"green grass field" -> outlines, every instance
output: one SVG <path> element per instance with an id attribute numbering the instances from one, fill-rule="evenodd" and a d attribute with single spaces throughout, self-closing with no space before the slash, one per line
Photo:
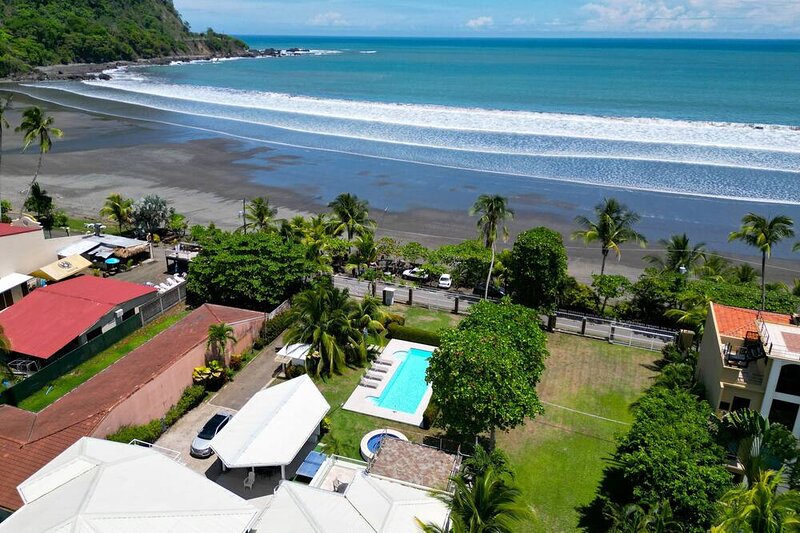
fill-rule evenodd
<path id="1" fill-rule="evenodd" d="M 42 389 L 20 402 L 19 407 L 29 411 L 38 412 L 75 388 L 111 365 L 161 332 L 167 329 L 189 313 L 184 309 L 180 308 L 170 312 L 159 318 L 80 365 L 68 373 L 51 382 L 52 388 L 48 393 L 49 386 Z"/>
<path id="2" fill-rule="evenodd" d="M 404 325 L 435 332 L 445 328 L 455 327 L 463 317 L 449 312 L 430 310 L 419 307 L 410 307 L 403 305 L 395 305 L 390 308 L 391 312 L 404 316 L 406 321 Z"/>
<path id="3" fill-rule="evenodd" d="M 654 374 L 651 366 L 659 354 L 562 334 L 548 335 L 548 346 L 551 354 L 546 371 L 538 388 L 540 397 L 545 403 L 546 414 L 511 432 L 498 436 L 498 445 L 509 454 L 526 501 L 533 509 L 537 519 L 521 531 L 576 531 L 578 523 L 577 507 L 587 504 L 593 499 L 607 460 L 615 449 L 614 437 L 628 430 L 628 426 L 573 412 L 562 407 L 626 423 L 633 421 L 630 406 L 649 384 Z"/>

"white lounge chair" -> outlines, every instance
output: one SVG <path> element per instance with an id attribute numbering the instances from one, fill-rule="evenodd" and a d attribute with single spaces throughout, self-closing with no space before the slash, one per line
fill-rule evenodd
<path id="1" fill-rule="evenodd" d="M 362 386 L 368 388 L 375 389 L 378 387 L 378 383 L 374 381 L 368 380 L 367 378 L 363 378 L 360 382 L 360 386 Z"/>
<path id="2" fill-rule="evenodd" d="M 250 470 L 244 480 L 244 488 L 252 490 L 255 480 L 255 472 L 252 470 Z"/>
<path id="3" fill-rule="evenodd" d="M 394 363 L 394 361 L 389 359 L 379 358 L 374 361 L 374 363 L 381 365 L 388 366 L 392 366 Z"/>
<path id="4" fill-rule="evenodd" d="M 383 374 L 371 371 L 368 371 L 365 376 L 367 379 L 371 379 L 380 382 L 385 376 L 386 378 L 386 374 Z"/>
<path id="5" fill-rule="evenodd" d="M 381 373 L 386 374 L 388 371 L 388 367 L 380 365 L 374 365 L 374 364 L 370 367 L 370 371 L 378 372 Z"/>

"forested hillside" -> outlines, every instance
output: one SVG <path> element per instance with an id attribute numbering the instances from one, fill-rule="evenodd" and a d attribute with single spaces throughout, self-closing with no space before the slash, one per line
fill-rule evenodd
<path id="1" fill-rule="evenodd" d="M 229 54 L 242 52 L 247 47 L 243 42 L 209 30 L 200 34 L 191 33 L 170 0 L 0 0 L 0 77 L 29 70 L 33 66 L 67 63 L 89 63 L 180 55 Z"/>

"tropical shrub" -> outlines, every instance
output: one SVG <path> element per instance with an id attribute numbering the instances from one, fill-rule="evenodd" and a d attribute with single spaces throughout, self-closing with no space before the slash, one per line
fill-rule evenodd
<path id="1" fill-rule="evenodd" d="M 404 340 L 410 342 L 415 342 L 432 346 L 439 346 L 441 341 L 440 334 L 426 330 L 402 325 L 395 323 L 390 323 L 387 328 L 389 337 L 400 340 Z"/>
<path id="2" fill-rule="evenodd" d="M 518 236 L 513 246 L 509 266 L 510 286 L 515 302 L 548 313 L 555 311 L 557 302 L 567 279 L 567 256 L 562 237 L 559 233 L 544 227 L 538 227 L 522 233 Z"/>
<path id="3" fill-rule="evenodd" d="M 271 343 L 285 330 L 292 324 L 294 317 L 289 312 L 285 312 L 279 314 L 272 319 L 265 322 L 262 328 L 259 336 L 259 340 L 261 347 L 265 346 Z"/>
<path id="4" fill-rule="evenodd" d="M 218 390 L 224 384 L 228 377 L 224 367 L 216 360 L 211 360 L 207 366 L 196 367 L 193 371 L 192 378 L 193 382 L 209 390 Z"/>
<path id="5" fill-rule="evenodd" d="M 439 407 L 432 400 L 428 405 L 423 413 L 423 419 L 421 425 L 422 429 L 430 429 L 435 423 L 440 411 Z"/>

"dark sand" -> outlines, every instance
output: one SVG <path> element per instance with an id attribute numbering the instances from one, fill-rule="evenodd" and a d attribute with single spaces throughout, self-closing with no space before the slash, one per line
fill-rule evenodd
<path id="1" fill-rule="evenodd" d="M 349 165 L 363 165 L 363 168 L 347 168 L 349 178 L 341 180 L 341 189 L 336 189 L 339 180 L 326 164 L 335 165 L 314 151 L 270 146 L 174 126 L 108 117 L 66 109 L 49 103 L 36 102 L 54 116 L 56 125 L 65 131 L 65 138 L 55 140 L 53 150 L 46 155 L 39 181 L 56 199 L 58 205 L 73 216 L 96 218 L 106 196 L 115 192 L 134 198 L 153 193 L 164 197 L 193 224 L 214 223 L 223 228 L 237 227 L 243 199 L 267 194 L 279 209 L 279 218 L 322 212 L 334 195 L 332 191 L 360 193 L 353 185 L 361 180 L 365 186 L 385 188 L 385 205 L 374 205 L 372 214 L 380 224 L 379 234 L 391 236 L 402 241 L 417 241 L 429 247 L 476 237 L 475 220 L 463 209 L 436 209 L 407 206 L 402 212 L 391 209 L 393 190 L 402 191 L 402 177 L 378 173 L 376 160 L 352 157 Z M 511 234 L 539 225 L 546 225 L 568 236 L 574 228 L 572 220 L 576 211 L 590 207 L 550 199 L 543 194 L 526 194 L 512 197 L 517 216 L 510 226 Z M 4 131 L 2 179 L 2 195 L 18 205 L 35 168 L 38 152 L 34 146 L 25 154 L 20 154 L 21 137 L 12 130 Z M 597 247 L 587 248 L 567 238 L 571 273 L 583 281 L 590 280 L 591 273 L 599 271 L 600 253 Z M 635 277 L 645 265 L 640 258 L 651 252 L 626 247 L 621 263 L 610 259 L 606 272 Z M 796 261 L 776 258 L 768 270 L 769 278 L 789 282 L 800 274 Z M 20 111 L 34 100 L 17 94 L 8 120 L 18 125 Z M 710 244 L 726 253 L 723 234 L 720 240 Z M 739 256 L 758 267 L 757 258 Z M 677 223 L 668 232 L 685 231 Z M 317 176 L 320 181 L 327 181 L 324 187 L 313 184 Z"/>

